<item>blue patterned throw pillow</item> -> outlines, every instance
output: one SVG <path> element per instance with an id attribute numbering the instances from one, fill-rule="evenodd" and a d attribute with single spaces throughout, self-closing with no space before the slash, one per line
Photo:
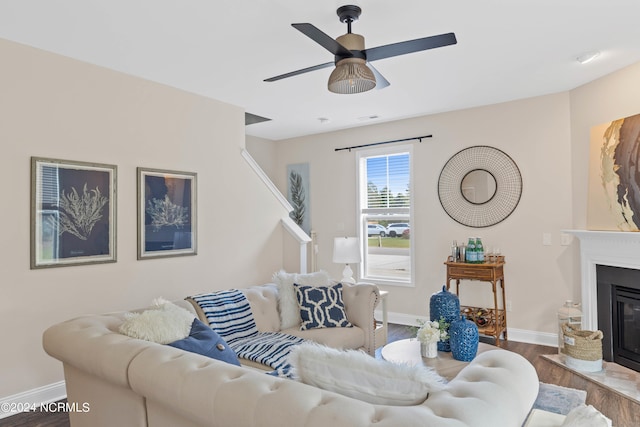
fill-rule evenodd
<path id="1" fill-rule="evenodd" d="M 302 321 L 300 329 L 305 330 L 317 328 L 346 327 L 352 327 L 352 324 L 348 321 L 344 307 L 342 295 L 342 283 L 325 287 L 317 287 L 294 284 Z"/>

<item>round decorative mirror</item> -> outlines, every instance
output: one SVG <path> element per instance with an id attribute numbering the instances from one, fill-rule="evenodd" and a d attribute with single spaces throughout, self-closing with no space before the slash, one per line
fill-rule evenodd
<path id="1" fill-rule="evenodd" d="M 463 197 L 469 202 L 475 204 L 483 204 L 488 202 L 495 196 L 496 190 L 496 181 L 494 176 L 490 172 L 483 169 L 477 169 L 467 173 L 462 180 L 460 189 Z"/>
<path id="2" fill-rule="evenodd" d="M 522 180 L 520 172 L 514 161 L 506 154 L 500 150 L 489 146 L 475 146 L 460 151 L 452 156 L 443 167 L 438 182 L 438 193 L 441 205 L 447 214 L 458 223 L 468 226 L 478 228 L 487 227 L 501 222 L 511 214 L 519 202 L 522 191 Z"/>

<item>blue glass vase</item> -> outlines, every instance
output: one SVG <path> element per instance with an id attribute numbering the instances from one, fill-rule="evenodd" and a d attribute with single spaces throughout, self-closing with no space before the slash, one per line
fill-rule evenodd
<path id="1" fill-rule="evenodd" d="M 451 323 L 449 330 L 451 351 L 454 359 L 467 362 L 472 360 L 476 356 L 479 342 L 479 334 L 478 329 L 475 323 L 470 321 L 463 316 L 459 316 L 458 319 Z"/>
<path id="2" fill-rule="evenodd" d="M 460 304 L 458 296 L 448 291 L 444 285 L 441 291 L 431 295 L 429 308 L 430 310 L 430 321 L 439 321 L 442 317 L 446 323 L 450 324 L 460 317 Z M 437 345 L 438 351 L 451 352 L 449 337 L 443 341 L 438 341 Z"/>

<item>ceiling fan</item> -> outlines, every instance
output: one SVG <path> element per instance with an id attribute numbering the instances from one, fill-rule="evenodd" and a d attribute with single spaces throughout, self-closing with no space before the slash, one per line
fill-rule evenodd
<path id="1" fill-rule="evenodd" d="M 335 93 L 348 94 L 364 92 L 375 88 L 382 89 L 390 84 L 369 62 L 396 56 L 456 44 L 457 40 L 454 33 L 448 33 L 366 49 L 364 47 L 364 36 L 352 33 L 351 24 L 358 19 L 361 13 L 361 8 L 354 5 L 346 5 L 337 9 L 337 14 L 341 22 L 347 24 L 348 32 L 335 40 L 310 23 L 291 24 L 292 26 L 332 53 L 335 57 L 335 61 L 325 63 L 279 75 L 263 80 L 268 83 L 336 65 L 328 81 L 328 90 Z"/>

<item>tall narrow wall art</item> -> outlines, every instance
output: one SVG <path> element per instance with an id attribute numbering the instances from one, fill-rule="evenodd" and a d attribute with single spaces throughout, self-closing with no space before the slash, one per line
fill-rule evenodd
<path id="1" fill-rule="evenodd" d="M 309 235 L 311 231 L 310 208 L 310 204 L 309 183 L 310 179 L 309 174 L 309 163 L 303 163 L 299 164 L 287 165 L 287 176 L 288 188 L 287 197 L 294 210 L 290 212 L 290 217 Z"/>

